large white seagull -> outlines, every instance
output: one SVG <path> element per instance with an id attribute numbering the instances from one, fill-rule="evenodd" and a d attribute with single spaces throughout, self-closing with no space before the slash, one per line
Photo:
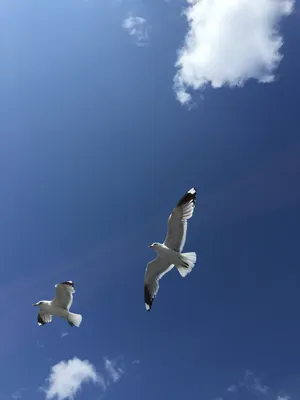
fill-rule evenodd
<path id="1" fill-rule="evenodd" d="M 197 257 L 195 252 L 186 253 L 182 253 L 183 248 L 186 240 L 187 224 L 187 220 L 192 217 L 194 210 L 197 190 L 196 188 L 192 188 L 181 198 L 169 217 L 168 222 L 168 232 L 163 244 L 156 242 L 149 246 L 155 250 L 157 254 L 156 259 L 148 263 L 145 274 L 144 283 L 144 291 L 145 307 L 148 312 L 151 308 L 155 297 L 159 289 L 159 280 L 175 266 L 176 266 L 181 276 L 186 277 L 192 270 L 196 262 Z"/>

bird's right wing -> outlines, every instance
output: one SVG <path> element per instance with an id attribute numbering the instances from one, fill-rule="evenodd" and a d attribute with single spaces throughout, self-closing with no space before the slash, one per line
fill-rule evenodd
<path id="1" fill-rule="evenodd" d="M 144 283 L 144 292 L 145 306 L 147 311 L 150 311 L 152 304 L 157 293 L 159 289 L 159 280 L 169 271 L 173 268 L 174 264 L 169 264 L 162 258 L 158 256 L 156 259 L 148 263 L 145 274 Z"/>
<path id="2" fill-rule="evenodd" d="M 66 281 L 55 285 L 56 289 L 56 295 L 54 299 L 52 301 L 52 305 L 66 310 L 69 311 L 73 301 L 73 294 L 75 291 L 74 287 L 74 283 L 71 281 Z"/>
<path id="3" fill-rule="evenodd" d="M 51 322 L 52 320 L 52 316 L 50 314 L 43 312 L 45 311 L 40 310 L 38 314 L 37 321 L 39 326 L 42 326 L 46 324 Z"/>
<path id="4" fill-rule="evenodd" d="M 195 187 L 186 192 L 185 194 L 179 201 L 169 217 L 168 222 L 168 232 L 164 242 L 165 245 L 171 249 L 181 253 L 185 244 L 186 239 L 187 227 L 187 220 L 193 216 L 195 205 L 197 191 Z"/>

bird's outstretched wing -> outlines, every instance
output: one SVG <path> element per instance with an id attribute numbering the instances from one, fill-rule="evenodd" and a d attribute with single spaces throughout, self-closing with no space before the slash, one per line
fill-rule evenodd
<path id="1" fill-rule="evenodd" d="M 45 311 L 40 310 L 38 314 L 37 321 L 39 326 L 42 326 L 46 324 L 51 322 L 52 320 L 52 316 L 50 314 L 43 312 Z"/>
<path id="2" fill-rule="evenodd" d="M 185 244 L 186 239 L 187 225 L 187 220 L 191 218 L 193 214 L 195 205 L 197 190 L 196 188 L 191 188 L 179 201 L 177 205 L 173 210 L 169 217 L 168 222 L 168 231 L 164 243 L 167 247 L 175 251 L 181 252 Z"/>
<path id="3" fill-rule="evenodd" d="M 148 263 L 146 269 L 144 281 L 144 292 L 145 306 L 147 311 L 150 311 L 152 304 L 157 293 L 159 289 L 159 281 L 162 277 L 164 275 L 173 268 L 174 264 L 170 264 L 165 260 L 158 256 L 156 259 Z"/>
<path id="4" fill-rule="evenodd" d="M 58 307 L 65 309 L 69 311 L 73 301 L 73 294 L 75 291 L 74 287 L 74 283 L 71 281 L 66 281 L 55 285 L 56 289 L 56 295 L 54 299 L 52 301 L 52 305 Z"/>

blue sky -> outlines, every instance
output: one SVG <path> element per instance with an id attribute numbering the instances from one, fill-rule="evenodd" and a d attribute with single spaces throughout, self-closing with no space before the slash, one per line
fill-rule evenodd
<path id="1" fill-rule="evenodd" d="M 191 3 L 175 0 L 156 2 L 131 0 L 99 1 L 93 0 L 35 1 L 12 0 L 0 2 L 0 71 L 0 149 L 1 287 L 0 399 L 29 399 L 134 399 L 277 400 L 298 399 L 300 394 L 299 249 L 300 198 L 299 179 L 300 164 L 299 109 L 299 6 L 288 0 L 240 2 L 214 0 Z M 143 297 L 143 281 L 146 264 L 156 256 L 146 245 L 164 240 L 168 215 L 179 199 L 193 185 L 199 189 L 194 217 L 190 220 L 185 251 L 197 251 L 198 260 L 192 274 L 183 280 L 175 270 L 161 280 L 161 288 L 150 313 L 145 312 Z M 55 283 L 72 279 L 77 287 L 72 310 L 84 316 L 80 329 L 71 328 L 60 318 L 41 328 L 37 326 L 34 301 L 53 298 Z"/>

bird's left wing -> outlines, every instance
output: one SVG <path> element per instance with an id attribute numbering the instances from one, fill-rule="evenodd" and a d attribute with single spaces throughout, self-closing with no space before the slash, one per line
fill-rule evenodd
<path id="1" fill-rule="evenodd" d="M 193 188 L 186 192 L 185 194 L 179 201 L 169 217 L 168 222 L 168 232 L 164 242 L 165 245 L 174 251 L 181 252 L 184 246 L 186 239 L 187 224 L 187 220 L 191 218 L 193 214 L 195 205 L 197 189 Z"/>
<path id="2" fill-rule="evenodd" d="M 147 264 L 144 281 L 144 292 L 145 306 L 147 311 L 150 311 L 152 304 L 157 293 L 159 289 L 159 280 L 169 271 L 173 268 L 174 264 L 168 264 L 168 262 L 162 258 L 158 256 L 157 258 Z"/>
<path id="3" fill-rule="evenodd" d="M 56 289 L 56 295 L 54 299 L 52 301 L 52 305 L 58 307 L 65 309 L 69 311 L 73 301 L 73 294 L 75 291 L 74 287 L 74 283 L 71 281 L 66 281 L 55 285 Z"/>
<path id="4" fill-rule="evenodd" d="M 38 314 L 37 321 L 39 326 L 42 326 L 46 324 L 51 322 L 52 320 L 52 316 L 49 314 L 41 310 L 40 310 Z"/>

